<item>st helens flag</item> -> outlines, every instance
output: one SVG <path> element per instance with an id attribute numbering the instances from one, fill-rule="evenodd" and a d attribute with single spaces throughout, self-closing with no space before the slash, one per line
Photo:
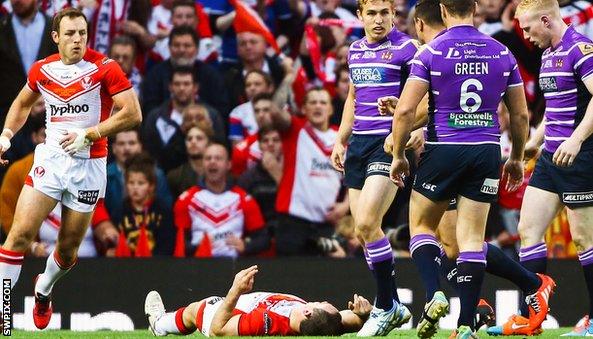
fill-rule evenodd
<path id="1" fill-rule="evenodd" d="M 240 0 L 229 0 L 230 4 L 235 8 L 236 15 L 232 25 L 237 33 L 246 32 L 250 32 L 260 34 L 264 37 L 268 44 L 279 54 L 280 50 L 273 35 L 261 18 L 251 7 Z"/>

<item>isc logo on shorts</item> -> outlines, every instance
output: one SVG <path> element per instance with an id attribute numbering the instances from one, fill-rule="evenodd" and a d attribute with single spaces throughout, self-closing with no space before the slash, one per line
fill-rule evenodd
<path id="1" fill-rule="evenodd" d="M 589 191 L 591 192 L 571 192 L 563 193 L 563 197 L 562 199 L 564 203 L 576 203 L 589 202 L 593 202 L 593 191 Z"/>
<path id="2" fill-rule="evenodd" d="M 92 205 L 96 203 L 98 199 L 99 194 L 99 190 L 79 190 L 78 193 L 78 202 L 84 203 L 85 204 Z"/>
<path id="3" fill-rule="evenodd" d="M 486 178 L 480 190 L 480 192 L 487 194 L 495 195 L 498 193 L 499 179 L 492 179 Z"/>

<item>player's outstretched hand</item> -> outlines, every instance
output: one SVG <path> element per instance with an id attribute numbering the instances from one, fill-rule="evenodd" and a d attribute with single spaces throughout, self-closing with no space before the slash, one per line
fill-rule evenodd
<path id="1" fill-rule="evenodd" d="M 409 164 L 408 160 L 404 157 L 402 158 L 398 158 L 394 157 L 391 165 L 390 176 L 391 180 L 400 188 L 404 188 L 404 183 L 405 177 L 410 175 L 409 168 Z"/>
<path id="2" fill-rule="evenodd" d="M 9 161 L 5 159 L 1 158 L 3 157 L 5 152 L 12 146 L 8 137 L 2 135 L 1 137 L 0 135 L 0 165 L 4 166 L 8 164 Z"/>
<path id="3" fill-rule="evenodd" d="M 573 163 L 581 149 L 581 142 L 571 137 L 560 144 L 553 156 L 553 160 L 554 164 L 560 167 L 570 167 Z"/>
<path id="4" fill-rule="evenodd" d="M 86 130 L 79 128 L 73 128 L 63 132 L 64 136 L 60 142 L 60 146 L 70 155 L 73 155 L 90 144 L 90 141 L 86 137 Z"/>
<path id="5" fill-rule="evenodd" d="M 422 129 L 422 127 L 411 132 L 410 137 L 406 145 L 406 149 L 411 149 L 415 150 L 421 148 L 424 144 L 424 133 Z"/>
<path id="6" fill-rule="evenodd" d="M 335 170 L 342 172 L 344 172 L 344 166 L 345 146 L 340 142 L 336 142 L 334 145 L 330 159 L 331 159 L 331 163 Z"/>
<path id="7" fill-rule="evenodd" d="M 373 307 L 371 303 L 365 298 L 354 293 L 353 300 L 348 302 L 348 309 L 352 311 L 355 314 L 364 319 L 368 317 Z"/>
<path id="8" fill-rule="evenodd" d="M 522 185 L 524 177 L 524 165 L 523 161 L 508 159 L 504 165 L 503 169 L 502 178 L 506 181 L 506 185 L 505 189 L 510 192 L 514 192 Z"/>
<path id="9" fill-rule="evenodd" d="M 392 154 L 393 150 L 393 136 L 391 132 L 385 139 L 383 147 L 385 153 L 390 154 Z"/>
<path id="10" fill-rule="evenodd" d="M 239 294 L 249 293 L 253 288 L 255 275 L 258 273 L 258 265 L 254 265 L 250 267 L 241 271 L 236 274 L 231 289 L 235 289 Z"/>
<path id="11" fill-rule="evenodd" d="M 384 116 L 387 115 L 394 115 L 396 107 L 398 102 L 398 98 L 394 96 L 385 96 L 387 97 L 382 97 L 377 100 L 379 114 Z"/>

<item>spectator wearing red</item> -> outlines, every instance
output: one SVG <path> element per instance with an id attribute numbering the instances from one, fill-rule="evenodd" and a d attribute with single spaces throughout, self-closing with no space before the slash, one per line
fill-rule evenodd
<path id="1" fill-rule="evenodd" d="M 284 157 L 284 174 L 279 185 L 276 208 L 281 215 L 278 228 L 275 233 L 278 254 L 289 255 L 310 255 L 320 253 L 315 245 L 318 237 L 331 237 L 336 221 L 349 212 L 348 201 L 338 202 L 342 179 L 341 174 L 333 169 L 330 162 L 331 151 L 336 140 L 337 131 L 330 128 L 329 120 L 332 113 L 331 98 L 326 89 L 314 88 L 307 92 L 302 110 L 306 118 L 295 117 L 283 110 L 273 111 L 271 115 L 274 126 L 281 131 Z"/>
<path id="2" fill-rule="evenodd" d="M 177 228 L 177 236 L 174 253 L 176 257 L 193 256 L 199 253 L 203 256 L 213 256 L 236 257 L 241 255 L 254 254 L 269 248 L 270 240 L 260 209 L 256 201 L 243 190 L 228 181 L 228 175 L 231 166 L 228 151 L 222 144 L 212 143 L 207 148 L 204 155 L 204 166 L 205 170 L 204 179 L 200 185 L 192 187 L 181 195 L 175 204 L 174 210 L 175 224 Z M 205 243 L 208 248 L 204 251 Z"/>

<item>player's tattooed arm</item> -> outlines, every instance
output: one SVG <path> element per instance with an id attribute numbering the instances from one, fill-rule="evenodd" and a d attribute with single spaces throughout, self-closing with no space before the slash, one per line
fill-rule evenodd
<path id="1" fill-rule="evenodd" d="M 255 276 L 258 271 L 258 267 L 255 265 L 241 271 L 236 274 L 232 285 L 223 302 L 214 315 L 210 330 L 210 336 L 238 336 L 238 325 L 239 315 L 233 316 L 233 311 L 241 295 L 249 292 L 252 290 Z"/>
<path id="2" fill-rule="evenodd" d="M 560 144 L 553 156 L 553 160 L 556 165 L 564 167 L 571 166 L 580 151 L 582 143 L 590 137 L 593 133 L 593 100 L 590 100 L 583 118 L 570 137 Z M 590 93 L 593 93 L 593 77 L 590 76 L 584 80 L 584 83 Z"/>

